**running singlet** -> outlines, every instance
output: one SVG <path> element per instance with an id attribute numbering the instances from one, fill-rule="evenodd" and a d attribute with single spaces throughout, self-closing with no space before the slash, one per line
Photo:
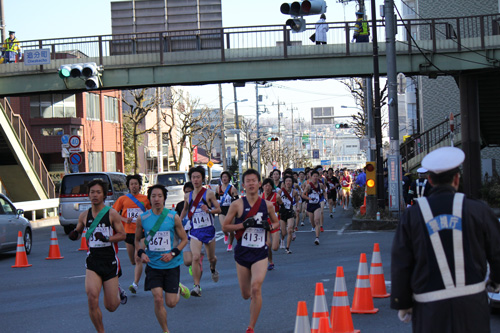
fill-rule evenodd
<path id="1" fill-rule="evenodd" d="M 343 176 L 342 179 L 342 185 L 340 185 L 344 188 L 347 188 L 351 185 L 349 185 L 351 182 L 351 177 L 349 176 Z"/>
<path id="2" fill-rule="evenodd" d="M 190 236 L 195 239 L 207 244 L 214 239 L 215 235 L 215 229 L 213 219 L 213 215 L 205 212 L 200 208 L 204 204 L 208 206 L 206 198 L 207 191 L 205 191 L 194 212 L 191 218 L 191 225 Z M 193 192 L 189 192 L 189 210 L 191 210 L 194 203 Z"/>
<path id="3" fill-rule="evenodd" d="M 319 182 L 317 189 L 310 181 L 309 186 L 310 184 L 310 190 L 308 195 L 310 198 L 309 203 L 312 204 L 316 204 L 320 202 L 321 191 L 319 187 Z"/>
<path id="4" fill-rule="evenodd" d="M 163 254 L 171 252 L 172 248 L 174 248 L 175 224 L 174 218 L 176 214 L 175 210 L 170 210 L 168 214 L 165 218 L 159 229 L 147 245 L 146 253 L 150 259 L 149 266 L 156 269 L 168 269 L 180 266 L 183 260 L 181 255 L 176 256 L 168 262 L 161 261 L 161 258 Z M 141 215 L 142 226 L 146 235 L 148 234 L 155 224 L 160 215 L 155 215 L 151 209 Z"/>
<path id="5" fill-rule="evenodd" d="M 115 260 L 116 255 L 118 252 L 118 243 L 104 242 L 95 238 L 95 233 L 100 232 L 105 236 L 110 237 L 114 235 L 114 230 L 111 225 L 109 217 L 109 210 L 103 217 L 88 240 L 88 244 L 89 250 L 87 254 L 90 257 L 96 257 L 100 259 L 109 260 Z M 89 228 L 94 220 L 94 218 L 92 215 L 92 208 L 89 208 L 86 221 L 85 232 Z"/>
<path id="6" fill-rule="evenodd" d="M 270 195 L 266 197 L 266 193 L 262 193 L 262 199 L 272 202 L 275 210 L 275 213 L 279 220 L 279 206 L 277 202 L 277 194 L 276 192 L 272 192 L 271 195 Z M 268 220 L 269 222 L 271 221 L 269 220 Z"/>
<path id="7" fill-rule="evenodd" d="M 219 192 L 218 194 L 220 199 L 219 200 L 220 205 L 222 206 L 229 207 L 232 201 L 231 193 L 231 189 L 232 185 L 230 184 L 228 184 L 228 186 L 224 192 L 223 190 L 222 192 L 222 185 L 219 186 Z M 225 191 L 226 192 L 226 193 L 224 196 Z"/>
<path id="8" fill-rule="evenodd" d="M 125 195 L 117 199 L 113 206 L 116 211 L 121 212 L 121 216 L 125 218 L 132 217 L 132 222 L 128 223 L 122 222 L 126 233 L 135 233 L 136 226 L 135 222 L 138 216 L 144 213 L 130 198 Z M 150 203 L 146 195 L 140 194 L 134 196 L 137 200 L 143 204 L 146 209 L 151 209 Z"/>
<path id="9" fill-rule="evenodd" d="M 292 196 L 293 194 L 293 187 L 290 194 L 289 192 L 287 197 L 287 195 L 285 193 L 284 194 L 285 190 L 284 188 L 281 193 L 281 198 L 283 202 L 283 205 L 286 210 L 292 210 L 294 205 L 296 204 L 294 197 Z M 291 197 L 291 201 L 288 197 L 289 196 Z"/>

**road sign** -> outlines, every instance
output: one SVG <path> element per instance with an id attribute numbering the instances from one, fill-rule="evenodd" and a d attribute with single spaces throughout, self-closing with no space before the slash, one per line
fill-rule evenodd
<path id="1" fill-rule="evenodd" d="M 309 135 L 303 135 L 302 138 L 302 143 L 306 144 L 310 143 L 310 139 Z"/>
<path id="2" fill-rule="evenodd" d="M 71 137 L 67 134 L 63 135 L 61 137 L 61 142 L 64 146 L 65 145 L 69 143 L 69 138 Z"/>
<path id="3" fill-rule="evenodd" d="M 321 164 L 322 166 L 326 166 L 331 165 L 331 160 L 321 160 Z"/>
<path id="4" fill-rule="evenodd" d="M 39 65 L 50 64 L 50 48 L 46 48 L 44 49 L 36 49 L 24 50 L 24 65 Z"/>
<path id="5" fill-rule="evenodd" d="M 74 165 L 80 165 L 82 161 L 82 156 L 78 153 L 72 153 L 70 156 L 70 163 Z"/>
<path id="6" fill-rule="evenodd" d="M 272 164 L 272 166 L 277 166 L 277 162 L 275 161 L 273 161 Z"/>
<path id="7" fill-rule="evenodd" d="M 319 159 L 319 149 L 313 149 L 313 158 L 315 159 Z"/>
<path id="8" fill-rule="evenodd" d="M 208 167 L 211 168 L 213 167 L 214 163 L 211 161 L 210 160 L 207 164 Z"/>
<path id="9" fill-rule="evenodd" d="M 62 150 L 62 158 L 69 158 L 70 154 L 67 148 L 68 147 L 63 147 Z"/>
<path id="10" fill-rule="evenodd" d="M 78 153 L 82 151 L 81 147 L 77 147 L 79 148 L 70 148 L 67 150 L 71 153 Z"/>
<path id="11" fill-rule="evenodd" d="M 72 148 L 76 148 L 80 146 L 81 142 L 80 136 L 74 135 L 69 138 L 69 144 L 71 147 Z"/>

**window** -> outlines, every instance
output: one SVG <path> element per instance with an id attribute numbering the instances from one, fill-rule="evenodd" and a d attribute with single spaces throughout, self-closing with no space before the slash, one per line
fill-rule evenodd
<path id="1" fill-rule="evenodd" d="M 63 128 L 42 128 L 41 130 L 41 134 L 44 136 L 61 136 L 65 133 L 64 132 Z"/>
<path id="2" fill-rule="evenodd" d="M 86 96 L 86 116 L 87 120 L 101 120 L 100 117 L 100 112 L 99 95 L 91 93 L 87 93 Z"/>
<path id="3" fill-rule="evenodd" d="M 45 94 L 43 95 L 32 96 L 30 99 L 30 114 L 31 118 L 76 118 L 76 108 L 75 95 L 61 94 Z"/>
<path id="4" fill-rule="evenodd" d="M 15 211 L 11 204 L 2 198 L 0 198 L 0 203 L 2 207 L 4 215 L 5 214 L 14 214 L 15 212 Z"/>
<path id="5" fill-rule="evenodd" d="M 126 185 L 126 176 L 117 174 L 110 174 L 109 176 L 113 185 L 113 191 L 125 193 L 129 192 L 128 191 L 128 189 Z"/>
<path id="6" fill-rule="evenodd" d="M 104 97 L 105 107 L 105 121 L 112 122 L 118 122 L 118 100 L 115 98 L 106 96 Z"/>
<path id="7" fill-rule="evenodd" d="M 111 172 L 116 172 L 116 152 L 106 152 L 106 171 Z"/>
<path id="8" fill-rule="evenodd" d="M 103 171 L 102 168 L 102 152 L 89 152 L 88 155 L 88 160 L 89 158 L 88 164 L 89 168 L 89 172 L 98 172 Z"/>

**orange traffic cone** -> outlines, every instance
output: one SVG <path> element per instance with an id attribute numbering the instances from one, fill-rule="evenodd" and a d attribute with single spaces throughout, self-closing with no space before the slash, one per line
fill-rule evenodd
<path id="1" fill-rule="evenodd" d="M 366 213 L 366 202 L 367 192 L 367 188 L 365 185 L 365 190 L 364 201 L 363 205 L 360 208 L 360 213 L 361 215 L 365 215 Z"/>
<path id="2" fill-rule="evenodd" d="M 12 268 L 29 267 L 33 265 L 29 264 L 28 263 L 27 256 L 26 254 L 22 231 L 19 231 L 18 234 L 17 246 L 16 253 L 15 265 L 11 266 Z"/>
<path id="3" fill-rule="evenodd" d="M 306 302 L 304 301 L 299 301 L 298 303 L 296 320 L 295 325 L 294 333 L 311 333 L 309 318 L 308 316 Z"/>
<path id="4" fill-rule="evenodd" d="M 333 333 L 353 333 L 360 332 L 360 330 L 354 330 L 353 325 L 352 318 L 350 309 L 343 268 L 344 267 L 338 265 L 336 275 L 335 286 L 333 296 L 331 310 L 330 321 Z"/>
<path id="5" fill-rule="evenodd" d="M 355 290 L 354 294 L 353 303 L 351 310 L 352 313 L 368 313 L 372 314 L 378 312 L 378 308 L 374 308 L 370 285 L 366 256 L 365 252 L 360 254 L 360 260 L 357 277 Z"/>
<path id="6" fill-rule="evenodd" d="M 51 235 L 49 251 L 49 256 L 45 259 L 49 260 L 60 259 L 65 258 L 61 256 L 59 247 L 57 237 L 55 226 L 52 227 Z"/>
<path id="7" fill-rule="evenodd" d="M 372 297 L 377 298 L 385 298 L 390 296 L 390 293 L 387 293 L 385 282 L 385 278 L 384 276 L 379 245 L 378 243 L 375 243 L 372 258 L 370 270 L 370 274 L 369 278 L 371 287 Z"/>
<path id="8" fill-rule="evenodd" d="M 88 248 L 86 237 L 86 231 L 84 230 L 81 237 L 81 244 L 79 249 L 77 250 L 80 251 L 86 251 L 90 250 Z"/>
<path id="9" fill-rule="evenodd" d="M 331 330 L 328 317 L 322 317 L 320 318 L 319 319 L 319 328 L 318 333 L 331 333 Z"/>
<path id="10" fill-rule="evenodd" d="M 324 317 L 329 318 L 329 314 L 328 312 L 326 299 L 324 291 L 323 283 L 319 282 L 321 283 L 316 283 L 314 303 L 312 321 L 311 333 L 319 333 L 319 326 L 320 318 Z"/>

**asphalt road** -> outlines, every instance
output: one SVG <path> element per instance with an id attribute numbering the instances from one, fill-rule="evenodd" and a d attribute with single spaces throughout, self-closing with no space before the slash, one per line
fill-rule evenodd
<path id="1" fill-rule="evenodd" d="M 330 309 L 334 286 L 336 267 L 343 266 L 351 305 L 360 255 L 364 251 L 370 264 L 374 242 L 379 242 L 386 280 L 390 279 L 390 249 L 394 232 L 367 232 L 348 230 L 352 211 L 337 210 L 333 219 L 325 216 L 325 232 L 321 235 L 319 247 L 313 244 L 314 236 L 309 227 L 301 227 L 291 248 L 293 254 L 287 255 L 282 249 L 274 253 L 276 269 L 267 273 L 263 288 L 263 306 L 255 332 L 293 332 L 298 301 L 306 301 L 310 318 L 312 315 L 316 282 L 323 282 L 328 305 Z M 64 233 L 62 227 L 56 226 L 62 260 L 45 260 L 49 249 L 51 227 L 35 228 L 33 250 L 28 259 L 33 266 L 28 268 L 10 268 L 14 264 L 15 254 L 0 254 L 0 332 L 93 332 L 94 328 L 89 318 L 86 294 L 84 290 L 85 252 L 77 250 L 81 242 L 71 242 Z M 249 301 L 244 301 L 241 297 L 237 280 L 233 254 L 227 252 L 220 236 L 216 248 L 220 278 L 218 283 L 211 282 L 210 274 L 204 274 L 201 285 L 203 292 L 202 298 L 181 299 L 175 309 L 167 309 L 170 332 L 245 332 L 249 318 Z M 141 278 L 140 291 L 137 295 L 129 295 L 127 304 L 120 306 L 113 314 L 104 310 L 101 297 L 104 324 L 107 332 L 162 332 L 155 318 L 151 292 L 143 292 L 143 278 Z M 377 314 L 353 314 L 354 327 L 364 332 L 411 332 L 410 325 L 401 323 L 397 317 L 397 312 L 389 308 L 389 298 L 374 300 L 374 306 L 380 310 Z M 119 256 L 122 262 L 123 276 L 119 279 L 123 287 L 128 288 L 133 278 L 133 269 L 121 242 Z M 181 281 L 188 286 L 193 286 L 187 268 L 181 267 Z M 492 316 L 491 331 L 500 331 L 500 316 Z M 204 267 L 208 272 L 208 262 L 204 261 Z M 387 280 L 388 292 L 391 284 Z"/>

